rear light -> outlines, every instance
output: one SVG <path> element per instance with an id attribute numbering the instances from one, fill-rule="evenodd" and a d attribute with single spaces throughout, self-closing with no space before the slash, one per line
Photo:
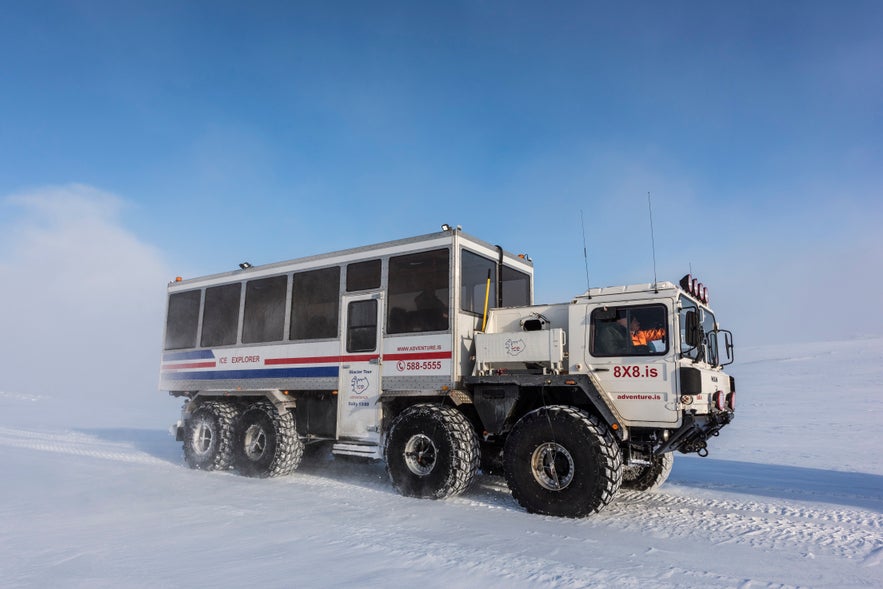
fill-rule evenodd
<path id="1" fill-rule="evenodd" d="M 724 411 L 725 407 L 725 398 L 724 394 L 720 391 L 716 391 L 713 395 L 713 401 L 716 408 L 720 411 Z"/>
<path id="2" fill-rule="evenodd" d="M 735 391 L 731 391 L 733 392 L 728 393 L 726 397 L 727 408 L 728 407 L 730 411 L 735 411 Z"/>

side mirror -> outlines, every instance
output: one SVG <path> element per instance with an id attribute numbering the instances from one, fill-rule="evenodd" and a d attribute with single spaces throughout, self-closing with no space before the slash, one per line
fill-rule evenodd
<path id="1" fill-rule="evenodd" d="M 734 363 L 734 352 L 733 337 L 731 332 L 727 330 L 718 330 L 717 332 L 718 336 L 723 335 L 723 349 L 724 351 L 721 366 L 725 366 Z"/>

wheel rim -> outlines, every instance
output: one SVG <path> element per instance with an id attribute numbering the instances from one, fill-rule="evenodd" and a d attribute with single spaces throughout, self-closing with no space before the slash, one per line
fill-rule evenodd
<path id="1" fill-rule="evenodd" d="M 539 446 L 534 450 L 531 460 L 531 470 L 534 477 L 539 484 L 547 490 L 558 491 L 565 489 L 574 479 L 574 463 L 573 458 L 568 450 L 560 444 L 553 442 L 548 442 Z"/>
<path id="2" fill-rule="evenodd" d="M 263 455 L 265 451 L 267 442 L 267 437 L 263 428 L 259 425 L 253 424 L 246 429 L 244 440 L 244 452 L 249 459 L 254 461 L 260 459 Z"/>
<path id="3" fill-rule="evenodd" d="M 196 425 L 193 436 L 192 446 L 196 454 L 201 455 L 207 454 L 212 446 L 213 438 L 213 432 L 211 427 L 204 421 L 200 420 Z"/>
<path id="4" fill-rule="evenodd" d="M 410 438 L 405 447 L 405 451 L 404 456 L 406 465 L 413 474 L 420 476 L 427 476 L 434 468 L 436 463 L 437 453 L 436 446 L 430 438 L 422 434 L 417 434 Z"/>

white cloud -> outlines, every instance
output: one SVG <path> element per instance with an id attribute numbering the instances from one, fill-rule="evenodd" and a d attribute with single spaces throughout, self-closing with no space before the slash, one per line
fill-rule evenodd
<path id="1" fill-rule="evenodd" d="M 0 352 L 5 369 L 0 374 L 0 391 L 47 395 L 59 400 L 81 400 L 83 408 L 94 408 L 99 401 L 102 406 L 133 407 L 160 393 L 156 389 L 165 284 L 169 277 L 159 251 L 124 228 L 119 217 L 126 204 L 125 200 L 87 185 L 69 185 L 36 189 L 8 196 L 0 201 L 4 219 L 0 226 L 0 273 L 4 278 L 0 293 L 0 308 L 3 312 Z"/>

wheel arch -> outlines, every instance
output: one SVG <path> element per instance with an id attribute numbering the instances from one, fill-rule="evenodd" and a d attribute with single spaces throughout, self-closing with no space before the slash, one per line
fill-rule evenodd
<path id="1" fill-rule="evenodd" d="M 491 434 L 504 435 L 524 416 L 542 406 L 565 405 L 584 410 L 598 417 L 614 435 L 618 442 L 623 442 L 628 437 L 622 421 L 605 401 L 603 396 L 587 375 L 516 375 L 472 377 L 466 381 L 472 391 L 477 413 L 481 421 L 480 427 Z"/>
<path id="2" fill-rule="evenodd" d="M 237 403 L 250 404 L 259 400 L 265 399 L 272 403 L 280 414 L 284 414 L 296 407 L 296 399 L 288 395 L 288 392 L 278 389 L 256 389 L 254 390 L 231 391 L 223 390 L 205 390 L 194 393 L 185 404 L 182 412 L 185 419 L 202 403 L 208 400 L 219 400 Z"/>
<path id="3" fill-rule="evenodd" d="M 382 406 L 381 434 L 385 434 L 397 416 L 412 406 L 420 404 L 436 404 L 440 406 L 450 407 L 462 413 L 472 425 L 477 433 L 481 433 L 482 422 L 470 395 L 462 391 L 453 390 L 449 391 L 390 392 L 382 393 L 379 401 Z"/>

